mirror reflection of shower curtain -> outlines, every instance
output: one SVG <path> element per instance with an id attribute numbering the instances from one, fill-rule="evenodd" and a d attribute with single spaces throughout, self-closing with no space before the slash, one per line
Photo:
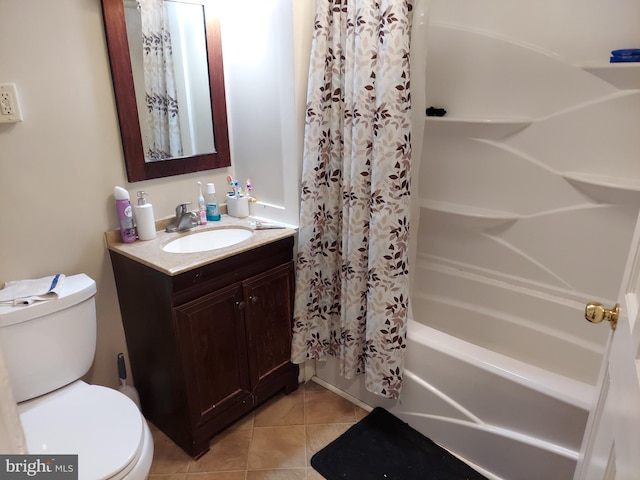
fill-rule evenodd
<path id="1" fill-rule="evenodd" d="M 140 0 L 142 28 L 144 76 L 145 86 L 145 99 L 147 110 L 147 127 L 148 148 L 144 155 L 148 162 L 183 156 L 179 119 L 179 112 L 175 82 L 171 38 L 168 22 L 168 14 L 163 0 Z"/>

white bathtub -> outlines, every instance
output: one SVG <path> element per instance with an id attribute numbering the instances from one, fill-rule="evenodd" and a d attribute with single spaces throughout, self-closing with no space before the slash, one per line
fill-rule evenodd
<path id="1" fill-rule="evenodd" d="M 360 380 L 346 381 L 339 376 L 336 362 L 318 363 L 316 376 L 368 405 L 383 406 L 433 440 L 481 468 L 488 477 L 509 480 L 571 479 L 576 465 L 589 409 L 593 400 L 600 356 L 607 336 L 582 325 L 582 313 L 575 302 L 562 300 L 484 278 L 475 278 L 448 268 L 427 267 L 421 262 L 416 278 L 422 288 L 413 290 L 412 302 L 414 319 L 409 321 L 404 384 L 400 399 L 396 402 L 381 399 L 366 392 Z M 423 324 L 430 322 L 446 331 Z M 498 299 L 500 304 L 490 305 Z"/>
<path id="2" fill-rule="evenodd" d="M 583 319 L 583 306 L 577 300 L 503 281 L 484 275 L 475 274 L 427 260 L 423 257 L 418 262 L 412 298 L 413 318 L 409 325 L 405 380 L 400 401 L 390 408 L 394 413 L 436 441 L 501 478 L 518 480 L 533 479 L 570 479 L 573 475 L 590 407 L 594 397 L 600 362 L 607 337 L 605 329 L 594 328 Z"/>
<path id="3" fill-rule="evenodd" d="M 608 337 L 606 329 L 595 328 L 584 320 L 584 306 L 589 294 L 575 294 L 518 285 L 515 281 L 507 282 L 494 275 L 474 273 L 457 268 L 455 264 L 446 265 L 437 261 L 430 261 L 423 257 L 417 263 L 411 298 L 414 320 L 471 343 L 551 372 L 592 385 L 596 383 L 603 351 Z"/>
<path id="4" fill-rule="evenodd" d="M 593 393 L 593 386 L 548 372 L 464 341 L 411 320 L 409 327 L 405 380 L 401 397 L 389 410 L 438 443 L 500 478 L 519 480 L 570 479 L 573 475 Z"/>

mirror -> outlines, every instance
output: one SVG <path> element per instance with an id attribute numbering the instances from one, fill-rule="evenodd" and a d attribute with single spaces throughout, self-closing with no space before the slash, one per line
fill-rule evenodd
<path id="1" fill-rule="evenodd" d="M 105 29 L 128 179 L 132 182 L 230 166 L 230 156 L 219 19 L 216 13 L 216 4 L 220 0 L 193 0 L 170 1 L 169 11 L 174 11 L 176 7 L 192 13 L 180 13 L 184 18 L 192 18 L 194 13 L 201 19 L 203 28 L 191 25 L 185 29 L 191 37 L 184 40 L 186 48 L 179 48 L 180 38 L 174 48 L 189 55 L 200 50 L 205 57 L 199 72 L 206 88 L 198 93 L 196 89 L 197 83 L 195 70 L 176 67 L 188 62 L 180 57 L 180 51 L 174 63 L 176 94 L 172 95 L 177 103 L 180 121 L 178 129 L 188 135 L 178 135 L 179 147 L 171 152 L 166 148 L 157 148 L 147 129 L 147 106 L 164 102 L 148 101 L 155 96 L 145 91 L 146 102 L 142 94 L 146 89 L 141 74 L 143 67 L 131 59 L 141 57 L 142 45 L 138 53 L 130 51 L 128 31 L 135 32 L 137 27 L 131 25 L 127 28 L 126 17 L 140 22 L 136 3 L 129 0 L 102 0 Z M 191 79 L 191 89 L 187 93 L 179 90 L 184 79 Z M 195 46 L 193 35 L 199 36 L 205 45 Z M 195 100 L 191 103 L 184 101 L 188 96 Z M 169 105 L 174 104 L 173 97 Z M 132 38 L 132 45 L 137 45 Z"/>

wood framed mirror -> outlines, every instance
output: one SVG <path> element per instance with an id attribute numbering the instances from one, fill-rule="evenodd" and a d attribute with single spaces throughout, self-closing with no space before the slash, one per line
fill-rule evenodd
<path id="1" fill-rule="evenodd" d="M 186 4 L 201 7 L 203 26 L 203 54 L 206 58 L 205 71 L 208 75 L 209 96 L 197 95 L 195 99 L 196 103 L 210 105 L 211 122 L 214 147 L 202 152 L 198 151 L 179 156 L 154 161 L 146 155 L 143 137 L 143 127 L 140 121 L 143 115 L 139 113 L 140 100 L 136 99 L 136 92 L 125 13 L 125 2 L 131 2 L 136 9 L 136 2 L 129 0 L 102 0 L 102 4 L 107 46 L 111 65 L 113 85 L 119 121 L 127 174 L 129 182 L 134 182 L 231 166 L 228 132 L 220 26 L 217 5 L 220 0 L 182 0 L 178 2 L 169 2 Z M 184 50 L 191 50 L 188 44 Z"/>

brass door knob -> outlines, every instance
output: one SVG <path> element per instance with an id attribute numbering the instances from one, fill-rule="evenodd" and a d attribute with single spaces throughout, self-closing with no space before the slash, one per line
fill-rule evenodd
<path id="1" fill-rule="evenodd" d="M 617 304 L 611 309 L 606 309 L 602 304 L 595 302 L 587 303 L 585 310 L 585 319 L 592 323 L 599 323 L 604 320 L 609 321 L 612 329 L 615 330 L 620 310 L 619 304 Z"/>

